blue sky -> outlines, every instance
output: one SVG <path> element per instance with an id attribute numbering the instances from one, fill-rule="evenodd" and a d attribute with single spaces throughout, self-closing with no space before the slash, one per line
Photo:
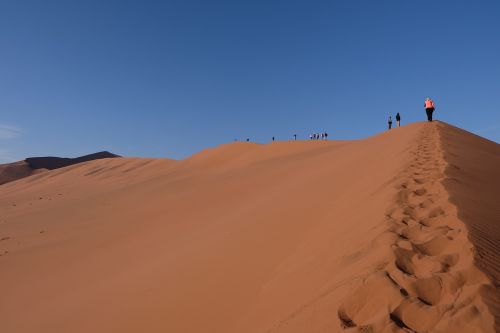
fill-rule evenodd
<path id="1" fill-rule="evenodd" d="M 129 156 L 184 158 L 204 148 L 249 137 L 252 141 L 267 142 L 272 136 L 287 141 L 296 132 L 303 139 L 310 132 L 327 130 L 333 140 L 362 138 L 385 130 L 387 116 L 400 112 L 404 123 L 424 120 L 423 100 L 429 95 L 436 101 L 438 118 L 498 142 L 500 138 L 500 1 L 371 1 L 367 0 L 323 1 L 103 1 L 0 1 L 0 162 L 18 160 L 28 156 L 54 155 L 71 157 L 103 150 Z"/>

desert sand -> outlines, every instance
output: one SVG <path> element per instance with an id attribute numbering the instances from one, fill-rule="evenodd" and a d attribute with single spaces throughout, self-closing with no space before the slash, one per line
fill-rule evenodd
<path id="1" fill-rule="evenodd" d="M 500 145 L 444 123 L 415 123 L 358 141 L 301 141 L 266 144 L 234 143 L 206 150 L 184 160 L 124 158 L 96 160 L 38 174 L 0 186 L 0 331 L 8 332 L 356 332 L 498 332 L 500 327 Z"/>
<path id="2" fill-rule="evenodd" d="M 44 157 L 35 157 L 27 158 L 23 161 L 5 164 L 0 164 L 0 185 L 36 174 L 44 172 L 48 170 L 52 170 L 76 164 L 99 159 L 121 157 L 106 151 L 96 153 L 82 156 L 76 158 Z"/>
<path id="3" fill-rule="evenodd" d="M 23 178 L 39 173 L 46 171 L 46 169 L 42 169 L 35 170 L 31 168 L 29 164 L 25 161 L 20 161 L 11 163 L 4 164 L 0 164 L 0 185 Z"/>

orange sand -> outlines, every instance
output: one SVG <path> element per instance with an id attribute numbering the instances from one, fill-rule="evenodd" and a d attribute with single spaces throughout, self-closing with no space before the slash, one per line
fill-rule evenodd
<path id="1" fill-rule="evenodd" d="M 238 142 L 202 152 L 184 160 L 122 158 L 92 161 L 35 175 L 0 186 L 0 332 L 346 332 L 495 332 L 499 323 L 500 213 L 497 205 L 500 192 L 500 146 L 440 122 L 412 124 L 360 141 L 334 141 L 278 142 L 266 145 Z"/>

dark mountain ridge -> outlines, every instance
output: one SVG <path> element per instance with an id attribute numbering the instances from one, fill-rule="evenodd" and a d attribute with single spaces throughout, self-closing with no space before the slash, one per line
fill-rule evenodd
<path id="1" fill-rule="evenodd" d="M 107 151 L 99 152 L 75 158 L 47 157 L 34 157 L 26 158 L 25 161 L 32 169 L 46 169 L 51 170 L 76 164 L 89 161 L 106 158 L 115 158 L 120 156 L 111 153 Z"/>
<path id="2" fill-rule="evenodd" d="M 102 151 L 96 153 L 90 154 L 75 158 L 66 158 L 47 156 L 49 157 L 34 157 L 26 158 L 25 160 L 6 164 L 0 164 L 0 185 L 10 182 L 49 170 L 52 170 L 72 165 L 89 161 L 107 158 L 116 158 L 121 156 L 106 151 Z"/>

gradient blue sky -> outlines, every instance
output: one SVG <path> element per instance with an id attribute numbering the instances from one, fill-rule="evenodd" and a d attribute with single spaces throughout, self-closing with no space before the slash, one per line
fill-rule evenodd
<path id="1" fill-rule="evenodd" d="M 424 120 L 423 101 L 428 95 L 437 103 L 436 117 L 495 141 L 500 142 L 500 1 L 373 1 L 369 0 L 321 1 L 88 1 L 0 1 L 0 163 L 40 155 L 75 156 L 105 150 L 124 155 L 183 158 L 204 148 L 248 137 L 253 141 L 266 142 L 273 136 L 280 140 L 290 139 L 294 132 L 304 139 L 309 132 L 326 130 L 334 140 L 362 138 L 385 130 L 387 117 L 400 111 L 404 123 Z"/>

